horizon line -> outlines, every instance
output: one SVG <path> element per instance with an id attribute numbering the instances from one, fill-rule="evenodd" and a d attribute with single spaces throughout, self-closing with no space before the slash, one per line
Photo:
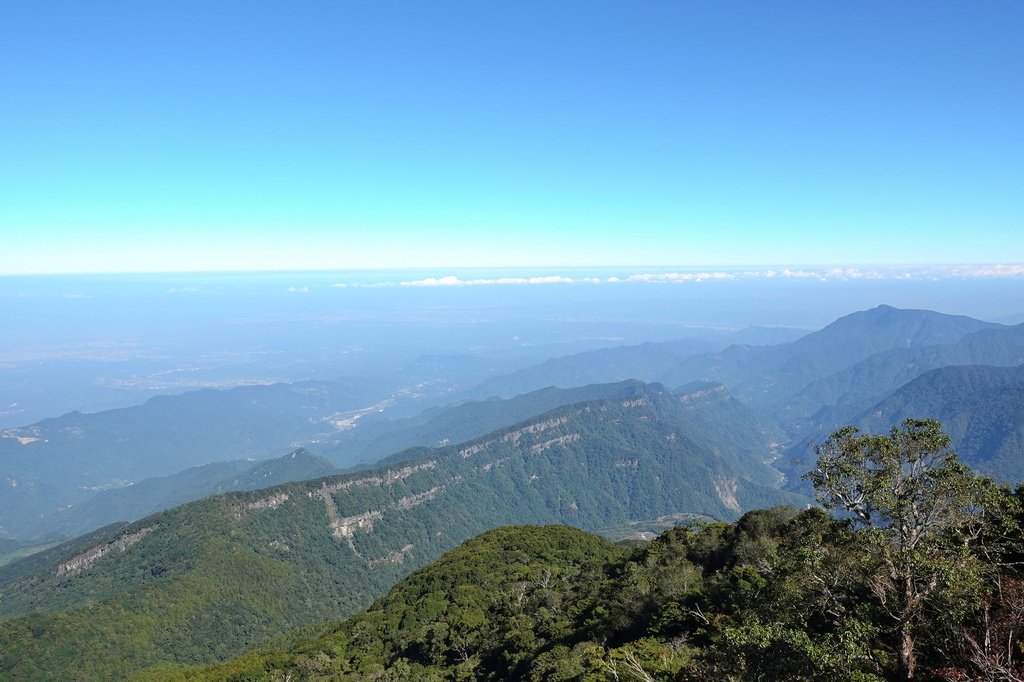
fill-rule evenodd
<path id="1" fill-rule="evenodd" d="M 611 265 L 502 265 L 498 266 L 476 265 L 446 266 L 363 266 L 328 268 L 284 268 L 169 270 L 124 270 L 82 271 L 78 270 L 31 272 L 0 272 L 0 278 L 18 278 L 76 276 L 84 277 L 125 276 L 157 276 L 245 275 L 336 274 L 348 272 L 368 273 L 403 272 L 456 274 L 460 272 L 511 272 L 611 270 L 651 270 L 660 271 L 677 270 L 692 272 L 721 270 L 774 271 L 787 270 L 792 271 L 810 268 L 844 270 L 866 268 L 878 270 L 897 270 L 901 269 L 932 270 L 967 268 L 996 268 L 1023 269 L 1015 275 L 1024 275 L 1024 261 L 982 262 L 900 263 L 840 262 L 768 263 L 747 263 L 671 264 L 665 265 L 643 264 Z"/>

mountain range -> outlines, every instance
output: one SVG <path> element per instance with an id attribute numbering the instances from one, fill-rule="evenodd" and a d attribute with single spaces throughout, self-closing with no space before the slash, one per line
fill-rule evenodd
<path id="1" fill-rule="evenodd" d="M 558 358 L 488 380 L 466 394 L 430 394 L 430 387 L 397 389 L 367 379 L 285 384 L 156 398 L 136 408 L 86 415 L 76 413 L 2 433 L 0 467 L 7 484 L 0 491 L 0 521 L 9 540 L 0 549 L 18 551 L 26 540 L 79 536 L 0 567 L 0 672 L 17 679 L 51 679 L 75 669 L 84 680 L 198 674 L 191 666 L 225 660 L 276 636 L 281 647 L 291 647 L 321 622 L 354 614 L 411 572 L 469 538 L 504 524 L 567 524 L 616 537 L 651 537 L 647 530 L 707 519 L 732 519 L 749 509 L 783 503 L 805 507 L 811 500 L 808 484 L 799 478 L 813 455 L 810 448 L 843 423 L 882 433 L 906 417 L 939 418 L 966 464 L 1012 484 L 1024 479 L 1024 325 L 1005 326 L 958 316 L 881 306 L 846 316 L 818 331 L 772 345 L 735 345 L 711 352 L 700 339 L 626 346 Z M 572 536 L 602 562 L 621 550 L 595 539 Z"/>
<path id="2" fill-rule="evenodd" d="M 744 509 L 786 501 L 800 503 L 805 499 L 776 489 L 778 474 L 768 464 L 771 443 L 754 422 L 739 422 L 731 428 L 750 434 L 708 446 L 704 402 L 710 410 L 731 409 L 729 399 L 715 390 L 676 395 L 661 387 L 634 382 L 614 399 L 575 403 L 464 443 L 433 449 L 415 449 L 390 458 L 385 468 L 206 498 L 124 525 L 109 527 L 0 569 L 0 651 L 11 652 L 0 667 L 18 678 L 46 677 L 69 667 L 103 677 L 119 677 L 158 661 L 206 662 L 234 654 L 274 634 L 361 608 L 409 571 L 481 531 L 507 523 L 567 523 L 588 529 L 686 511 L 729 519 Z M 741 448 L 738 443 L 760 443 L 756 452 Z"/>

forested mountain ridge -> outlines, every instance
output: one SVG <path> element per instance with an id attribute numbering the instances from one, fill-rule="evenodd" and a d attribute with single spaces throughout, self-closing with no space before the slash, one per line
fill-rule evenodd
<path id="1" fill-rule="evenodd" d="M 140 407 L 88 415 L 71 414 L 30 427 L 5 431 L 0 441 L 0 474 L 7 478 L 0 504 L 0 534 L 25 539 L 84 530 L 118 518 L 138 518 L 116 495 L 103 490 L 159 475 L 168 503 L 196 498 L 185 467 L 215 461 L 230 475 L 229 457 L 278 454 L 302 441 L 336 463 L 369 463 L 406 447 L 443 445 L 476 437 L 556 407 L 620 390 L 612 385 L 558 389 L 550 387 L 501 401 L 483 400 L 429 409 L 413 417 L 390 418 L 373 407 L 391 401 L 379 387 L 354 380 L 254 387 L 224 391 L 205 391 L 154 400 Z M 706 341 L 693 339 L 608 349 L 556 359 L 523 371 L 531 377 L 524 385 L 579 382 L 583 377 L 665 374 L 668 378 L 722 382 L 765 416 L 761 422 L 774 422 L 772 442 L 781 443 L 825 431 L 851 419 L 921 372 L 941 365 L 971 363 L 1010 364 L 1024 360 L 1024 326 L 1005 327 L 958 316 L 882 306 L 843 317 L 822 330 L 776 346 L 734 346 L 717 354 L 696 353 Z M 48 520 L 72 514 L 75 508 L 91 510 L 75 520 L 96 519 L 91 527 L 80 523 L 55 525 Z M 849 366 L 849 362 L 879 348 L 887 348 Z M 826 372 L 832 372 L 805 385 L 803 381 Z M 176 481 L 182 482 L 180 492 L 168 489 Z"/>
<path id="2" fill-rule="evenodd" d="M 636 386 L 643 383 L 635 378 L 614 383 L 594 384 L 569 388 L 558 388 L 551 386 L 505 399 L 472 400 L 445 407 L 431 408 L 416 416 L 361 424 L 359 428 L 338 434 L 334 444 L 318 444 L 317 451 L 330 455 L 336 452 L 339 459 L 371 463 L 408 448 L 420 446 L 437 447 L 472 439 L 562 406 L 590 400 L 610 399 L 635 394 Z"/>
<path id="3" fill-rule="evenodd" d="M 728 518 L 745 509 L 790 499 L 772 486 L 778 475 L 764 462 L 765 453 L 740 451 L 720 442 L 716 453 L 687 435 L 703 433 L 696 396 L 676 396 L 660 387 L 637 384 L 630 396 L 571 405 L 461 445 L 413 451 L 386 468 L 204 499 L 52 549 L 0 570 L 0 610 L 9 616 L 0 623 L 0 668 L 22 678 L 45 678 L 70 667 L 94 677 L 121 677 L 140 667 L 168 660 L 196 663 L 221 659 L 287 629 L 353 612 L 411 570 L 472 535 L 505 523 L 563 522 L 591 529 L 685 510 Z"/>

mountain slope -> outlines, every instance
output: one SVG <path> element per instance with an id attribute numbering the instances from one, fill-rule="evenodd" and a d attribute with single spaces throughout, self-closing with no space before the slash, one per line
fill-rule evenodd
<path id="1" fill-rule="evenodd" d="M 426 451 L 383 469 L 208 498 L 54 548 L 0 570 L 0 612 L 9 615 L 0 625 L 0 651 L 13 652 L 0 662 L 0 668 L 20 678 L 53 676 L 55 668 L 93 671 L 97 677 L 118 677 L 158 661 L 203 662 L 225 658 L 273 634 L 311 622 L 343 616 L 363 606 L 405 574 L 476 533 L 506 523 L 568 523 L 590 529 L 682 511 L 732 518 L 742 509 L 786 500 L 801 501 L 751 479 L 772 480 L 777 476 L 755 453 L 715 452 L 689 438 L 690 411 L 681 399 L 657 386 L 640 386 L 626 399 L 587 402 L 560 408 L 524 423 L 460 445 Z"/>
<path id="2" fill-rule="evenodd" d="M 251 490 L 287 481 L 314 478 L 338 472 L 327 462 L 303 450 L 299 454 L 266 461 L 267 472 L 260 473 L 258 465 L 242 460 L 219 462 L 192 468 L 168 476 L 145 479 L 129 486 L 99 492 L 83 502 L 21 521 L 22 536 L 42 539 L 70 537 L 119 521 L 129 521 L 191 500 L 231 490 Z M 322 440 L 316 450 L 342 460 L 378 461 L 385 455 L 419 445 L 442 445 L 469 440 L 564 405 L 590 400 L 624 398 L 633 395 L 643 383 L 628 381 L 569 389 L 550 388 L 505 400 L 472 401 L 449 408 L 436 408 L 416 417 L 371 423 L 340 433 L 342 446 L 332 447 Z M 692 439 L 713 445 L 714 449 L 756 452 L 761 460 L 771 459 L 771 451 L 780 437 L 775 429 L 729 395 L 721 385 L 698 385 L 683 391 L 692 397 L 687 402 Z M 743 422 L 748 428 L 736 429 L 729 425 Z"/>
<path id="3" fill-rule="evenodd" d="M 869 410 L 855 421 L 861 428 L 874 432 L 884 431 L 908 417 L 932 416 L 942 422 L 945 431 L 952 439 L 958 455 L 968 464 L 979 471 L 1011 483 L 1024 483 L 1024 367 L 954 366 L 930 371 L 905 385 Z"/>
<path id="4" fill-rule="evenodd" d="M 716 523 L 668 530 L 650 542 L 612 549 L 595 537 L 563 527 L 504 527 L 478 536 L 405 579 L 365 611 L 284 643 L 271 643 L 223 665 L 198 669 L 169 664 L 148 669 L 140 678 L 152 682 L 198 682 L 320 680 L 363 682 L 369 680 L 582 682 L 712 680 L 803 682 L 814 680 L 874 682 L 903 679 L 899 655 L 904 642 L 884 601 L 892 587 L 878 587 L 885 570 L 874 567 L 878 544 L 868 538 L 880 529 L 852 526 L 818 509 L 773 508 L 751 511 L 732 524 Z M 933 549 L 934 554 L 966 554 L 984 577 L 964 587 L 963 576 L 936 574 L 932 582 L 965 590 L 943 602 L 961 609 L 928 608 L 915 622 L 916 679 L 1020 679 L 1024 665 L 1002 651 L 986 657 L 964 643 L 989 633 L 993 641 L 1011 641 L 1018 625 L 1012 614 L 1020 604 L 1018 572 L 990 561 L 992 545 L 952 542 Z M 1012 535 L 1000 546 L 1013 557 L 1024 548 Z M 1004 489 L 1002 503 L 1010 503 L 1011 493 Z"/>

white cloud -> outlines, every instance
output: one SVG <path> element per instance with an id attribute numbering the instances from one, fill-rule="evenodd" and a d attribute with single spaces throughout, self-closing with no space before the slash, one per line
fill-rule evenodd
<path id="1" fill-rule="evenodd" d="M 298 286 L 293 286 L 286 289 L 286 292 L 293 293 L 308 293 L 310 289 L 308 286 L 296 287 Z"/>
<path id="2" fill-rule="evenodd" d="M 1024 264 L 993 264 L 985 265 L 920 266 L 828 267 L 815 268 L 781 267 L 728 271 L 704 271 L 656 273 L 642 272 L 627 276 L 589 276 L 576 278 L 560 275 L 463 279 L 455 275 L 448 275 L 405 281 L 360 282 L 331 284 L 335 288 L 378 288 L 395 286 L 421 288 L 561 284 L 677 283 L 722 282 L 757 279 L 780 279 L 827 282 L 832 281 L 932 279 L 963 278 L 1024 278 Z M 308 287 L 291 287 L 290 292 L 308 292 Z"/>
<path id="3" fill-rule="evenodd" d="M 825 279 L 822 273 L 816 271 L 798 270 L 791 270 L 787 268 L 778 273 L 781 277 L 796 279 L 818 279 L 824 281 Z"/>
<path id="4" fill-rule="evenodd" d="M 708 280 L 732 280 L 736 279 L 736 275 L 732 273 L 720 272 L 698 272 L 694 273 L 647 273 L 632 275 L 626 281 L 637 282 L 660 283 L 669 282 L 673 283 L 684 282 L 700 282 Z"/>
<path id="5" fill-rule="evenodd" d="M 921 266 L 882 266 L 871 268 L 847 267 L 837 267 L 817 269 L 782 269 L 750 270 L 739 273 L 742 278 L 782 278 L 825 281 L 844 280 L 907 280 L 917 278 L 925 278 L 937 281 L 950 278 L 1011 278 L 1024 277 L 1024 264 L 993 264 L 989 265 Z"/>
<path id="6" fill-rule="evenodd" d="M 958 266 L 951 271 L 952 276 L 961 277 L 998 278 L 1009 278 L 1024 277 L 1024 264 L 989 264 L 987 265 L 980 265 Z"/>
<path id="7" fill-rule="evenodd" d="M 540 284 L 563 283 L 572 283 L 574 279 L 561 276 L 549 276 L 547 277 L 537 277 L 529 278 L 528 283 L 531 284 Z"/>
<path id="8" fill-rule="evenodd" d="M 382 288 L 395 286 L 395 282 L 386 281 L 384 282 L 372 282 L 368 283 L 364 282 L 359 282 L 351 284 L 352 287 L 357 288 Z"/>
<path id="9" fill-rule="evenodd" d="M 469 283 L 454 276 L 447 276 L 439 278 L 427 278 L 419 280 L 400 282 L 401 286 L 416 287 L 462 286 Z"/>
<path id="10" fill-rule="evenodd" d="M 441 287 L 464 286 L 513 285 L 524 285 L 574 283 L 572 278 L 557 275 L 553 276 L 542 276 L 526 278 L 518 277 L 511 277 L 487 279 L 474 279 L 464 280 L 452 275 L 436 278 L 432 277 L 419 280 L 399 282 L 401 286 L 410 287 Z"/>

